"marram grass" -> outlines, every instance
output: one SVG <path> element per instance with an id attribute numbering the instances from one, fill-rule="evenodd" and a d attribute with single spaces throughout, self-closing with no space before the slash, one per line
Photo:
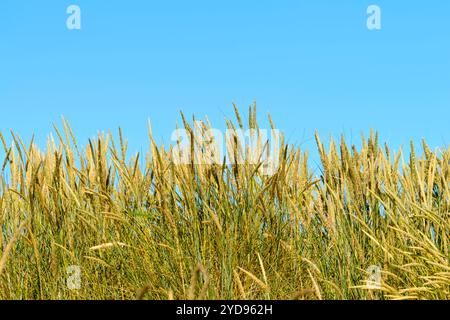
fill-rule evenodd
<path id="1" fill-rule="evenodd" d="M 423 152 L 405 155 L 380 145 L 375 134 L 363 139 L 361 148 L 329 141 L 327 149 L 316 135 L 322 170 L 314 173 L 308 163 L 308 155 L 297 147 L 281 143 L 279 169 L 271 176 L 260 175 L 255 164 L 175 165 L 166 146 L 157 146 L 150 132 L 151 149 L 146 155 L 128 156 L 125 138 L 113 140 L 112 135 L 101 135 L 83 148 L 78 145 L 68 124 L 64 122 L 63 130 L 56 129 L 57 139 L 50 139 L 44 152 L 32 144 L 26 145 L 13 133 L 10 139 L 0 135 L 4 150 L 0 165 L 0 299 L 450 299 L 449 231 L 450 227 L 450 150 L 432 151 L 423 143 Z M 72 290 L 68 284 L 70 266 L 78 266 L 81 274 L 78 290 Z M 370 266 L 378 266 L 381 277 L 377 287 L 368 286 Z M 254 109 L 249 112 L 249 122 L 246 127 L 238 114 L 238 127 L 258 128 Z M 227 152 L 246 152 L 236 148 Z"/>

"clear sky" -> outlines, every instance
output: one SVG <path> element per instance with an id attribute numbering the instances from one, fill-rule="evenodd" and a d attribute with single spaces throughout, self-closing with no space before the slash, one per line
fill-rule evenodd
<path id="1" fill-rule="evenodd" d="M 342 132 L 353 142 L 358 142 L 361 130 L 367 133 L 370 127 L 377 129 L 382 139 L 397 147 L 413 138 L 418 142 L 423 136 L 435 147 L 450 144 L 450 2 L 442 0 L 413 0 L 409 1 L 361 0 L 258 1 L 212 0 L 205 1 L 95 0 L 49 1 L 0 0 L 0 130 L 4 133 L 12 129 L 27 138 L 34 132 L 41 143 L 52 130 L 51 124 L 64 116 L 70 121 L 81 143 L 100 131 L 122 127 L 133 148 L 147 147 L 146 122 L 151 119 L 157 138 L 167 143 L 179 118 L 179 110 L 201 117 L 208 115 L 217 128 L 223 128 L 224 117 L 233 115 L 231 104 L 235 101 L 244 111 L 256 99 L 261 117 L 270 111 L 279 129 L 283 130 L 290 142 L 311 146 L 314 130 L 318 130 L 325 140 L 330 133 L 338 137 Z M 382 30 L 369 31 L 366 26 L 367 8 L 371 3 L 381 7 Z M 81 8 L 81 30 L 67 30 L 67 6 L 75 4 Z"/>

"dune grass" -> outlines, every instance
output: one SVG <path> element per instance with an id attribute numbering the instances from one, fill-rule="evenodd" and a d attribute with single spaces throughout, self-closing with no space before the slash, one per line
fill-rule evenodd
<path id="1" fill-rule="evenodd" d="M 424 141 L 420 155 L 413 150 L 405 156 L 379 144 L 376 133 L 362 140 L 362 147 L 348 146 L 343 138 L 339 143 L 330 140 L 325 146 L 316 135 L 322 171 L 314 174 L 308 162 L 308 154 L 295 146 L 281 142 L 279 167 L 273 176 L 261 175 L 256 164 L 175 164 L 167 147 L 157 145 L 150 132 L 151 150 L 146 154 L 128 156 L 126 142 L 121 133 L 115 142 L 111 134 L 100 136 L 83 147 L 79 146 L 68 124 L 64 123 L 42 152 L 33 142 L 26 146 L 18 136 L 0 136 L 5 155 L 1 160 L 0 197 L 0 299 L 450 299 L 449 235 L 450 223 L 450 150 L 431 151 Z M 81 271 L 80 288 L 72 291 L 67 285 L 69 266 L 79 266 Z M 248 125 L 237 112 L 237 127 L 257 128 L 255 109 L 250 108 Z M 382 280 L 376 288 L 368 285 L 370 266 L 378 266 Z M 247 157 L 246 151 L 236 147 L 228 151 Z M 192 126 L 183 118 L 184 126 L 193 134 Z"/>

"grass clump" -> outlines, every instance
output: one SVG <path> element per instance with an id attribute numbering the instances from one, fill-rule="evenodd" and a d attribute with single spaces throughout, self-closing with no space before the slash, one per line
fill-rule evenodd
<path id="1" fill-rule="evenodd" d="M 81 149 L 66 121 L 62 130 L 56 129 L 57 140 L 49 139 L 46 150 L 42 151 L 32 142 L 27 146 L 13 133 L 11 144 L 0 134 L 5 156 L 1 159 L 0 198 L 0 299 L 382 299 L 450 299 L 449 213 L 450 209 L 450 150 L 432 152 L 424 141 L 420 157 L 412 150 L 406 162 L 403 155 L 379 144 L 377 135 L 372 133 L 359 150 L 342 139 L 338 144 L 331 140 L 326 148 L 317 134 L 316 139 L 322 167 L 320 174 L 314 174 L 308 164 L 308 154 L 282 140 L 279 147 L 279 166 L 273 175 L 262 175 L 257 164 L 248 162 L 248 150 L 232 145 L 227 152 L 244 159 L 244 163 L 198 165 L 194 162 L 182 165 L 173 162 L 170 149 L 157 145 L 150 132 L 151 148 L 147 154 L 128 156 L 126 143 L 120 130 L 118 142 L 110 135 L 100 135 Z M 80 289 L 70 290 L 66 283 L 72 275 L 66 271 L 71 266 L 78 266 L 81 272 Z M 255 109 L 250 109 L 248 127 L 258 129 Z M 369 285 L 373 267 L 379 271 L 377 287 Z M 185 126 L 193 142 L 197 137 L 194 128 L 183 118 Z M 236 109 L 238 127 L 244 128 L 243 120 Z M 233 122 L 227 122 L 229 128 L 234 128 Z M 211 128 L 208 122 L 203 129 Z"/>

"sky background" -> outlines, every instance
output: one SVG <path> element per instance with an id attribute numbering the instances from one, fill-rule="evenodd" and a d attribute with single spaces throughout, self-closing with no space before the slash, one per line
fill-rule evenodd
<path id="1" fill-rule="evenodd" d="M 148 146 L 146 120 L 151 119 L 156 138 L 168 144 L 176 122 L 180 120 L 179 111 L 201 118 L 207 115 L 216 128 L 224 128 L 224 118 L 233 116 L 232 101 L 244 111 L 256 99 L 261 120 L 268 112 L 290 141 L 312 150 L 314 130 L 318 130 L 324 141 L 330 133 L 337 138 L 342 133 L 353 143 L 359 142 L 361 131 L 368 133 L 370 127 L 379 130 L 381 139 L 396 148 L 412 139 L 426 138 L 433 147 L 446 146 L 450 141 L 450 2 L 441 0 L 381 1 L 348 0 L 272 1 L 176 1 L 98 0 L 48 1 L 0 0 L 0 132 L 7 133 L 11 128 L 27 140 L 34 133 L 42 146 L 52 129 L 52 123 L 60 124 L 61 115 L 69 120 L 80 142 L 84 143 L 98 132 L 122 127 L 132 149 L 139 150 Z M 382 31 L 368 31 L 366 9 L 371 4 L 380 5 L 382 12 Z M 82 29 L 69 31 L 66 26 L 66 8 L 72 4 L 80 5 Z"/>

